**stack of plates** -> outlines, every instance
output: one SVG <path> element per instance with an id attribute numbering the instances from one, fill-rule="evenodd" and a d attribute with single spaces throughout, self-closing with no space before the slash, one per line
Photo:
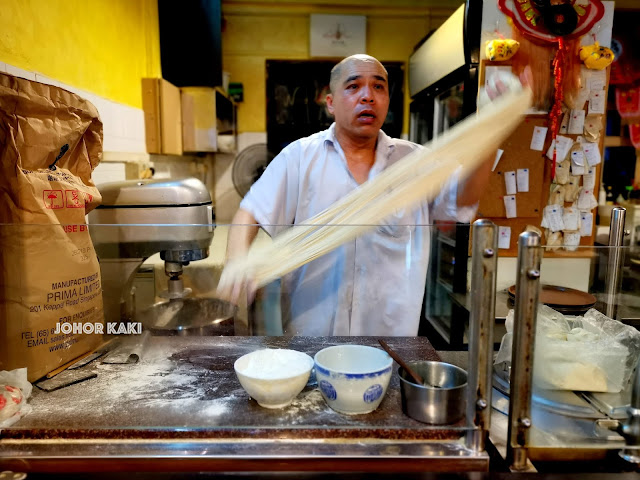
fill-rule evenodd
<path id="1" fill-rule="evenodd" d="M 539 302 L 544 304 L 563 314 L 572 315 L 579 315 L 584 313 L 595 305 L 596 301 L 596 297 L 586 292 L 566 287 L 551 285 L 542 285 L 539 297 Z M 508 288 L 509 299 L 514 301 L 515 297 L 515 284 Z"/>

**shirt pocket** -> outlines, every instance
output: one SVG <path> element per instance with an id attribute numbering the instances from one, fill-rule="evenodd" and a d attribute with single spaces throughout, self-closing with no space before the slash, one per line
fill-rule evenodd
<path id="1" fill-rule="evenodd" d="M 378 227 L 378 231 L 385 238 L 402 240 L 411 238 L 416 228 L 416 221 L 414 211 L 405 208 L 403 209 L 397 210 L 391 215 L 383 220 Z"/>

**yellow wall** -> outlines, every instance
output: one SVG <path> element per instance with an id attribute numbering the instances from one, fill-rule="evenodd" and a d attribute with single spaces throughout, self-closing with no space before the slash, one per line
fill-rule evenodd
<path id="1" fill-rule="evenodd" d="M 159 46 L 157 0 L 0 0 L 0 61 L 29 71 L 37 72 L 66 84 L 89 91 L 105 98 L 135 107 L 141 108 L 141 77 L 161 77 Z"/>
<path id="2" fill-rule="evenodd" d="M 415 45 L 432 29 L 440 25 L 454 11 L 450 9 L 435 10 L 424 7 L 403 6 L 383 7 L 381 2 L 371 2 L 374 6 L 343 7 L 311 5 L 298 1 L 286 6 L 257 2 L 249 5 L 227 0 L 222 3 L 223 25 L 223 69 L 231 74 L 231 82 L 241 82 L 244 87 L 244 100 L 238 107 L 238 132 L 266 132 L 266 93 L 265 60 L 309 59 L 309 17 L 311 13 L 367 15 L 367 53 L 383 61 L 402 61 L 406 63 Z M 408 78 L 405 70 L 405 114 L 403 132 L 408 132 Z"/>

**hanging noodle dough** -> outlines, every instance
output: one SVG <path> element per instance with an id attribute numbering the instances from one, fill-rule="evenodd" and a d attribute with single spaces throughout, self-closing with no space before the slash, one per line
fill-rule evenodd
<path id="1" fill-rule="evenodd" d="M 414 151 L 322 212 L 277 236 L 271 244 L 253 252 L 251 256 L 235 259 L 226 266 L 220 281 L 219 289 L 224 289 L 239 281 L 251 279 L 255 287 L 260 287 L 318 258 L 371 229 L 397 210 L 433 199 L 452 174 L 459 169 L 460 178 L 464 179 L 494 152 L 519 124 L 522 117 L 531 104 L 531 89 L 518 86 L 482 108 L 476 115 L 460 122 L 435 141 L 424 146 L 428 148 Z"/>

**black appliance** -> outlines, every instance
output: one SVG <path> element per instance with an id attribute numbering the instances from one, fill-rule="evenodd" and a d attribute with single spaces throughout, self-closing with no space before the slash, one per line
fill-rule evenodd
<path id="1" fill-rule="evenodd" d="M 158 7 L 161 63 L 163 78 L 178 87 L 191 86 L 213 87 L 222 85 L 222 62 L 221 29 L 222 21 L 220 0 L 158 0 Z"/>
<path id="2" fill-rule="evenodd" d="M 267 84 L 267 139 L 268 151 L 275 156 L 291 142 L 328 128 L 333 122 L 333 117 L 327 112 L 325 99 L 329 91 L 330 71 L 338 61 L 294 60 L 266 60 Z M 388 113 L 382 128 L 387 135 L 397 138 L 401 137 L 404 107 L 404 86 L 405 64 L 401 62 L 382 62 L 388 73 L 390 101 Z"/>
<path id="3" fill-rule="evenodd" d="M 423 144 L 435 139 L 455 124 L 476 111 L 482 15 L 482 0 L 467 0 L 438 28 L 417 45 L 409 60 L 409 84 L 411 99 L 409 140 Z M 468 323 L 456 307 L 467 292 L 467 270 L 469 235 L 469 225 L 458 224 L 454 225 L 439 225 L 432 228 L 431 257 L 419 334 L 428 336 L 434 345 L 441 349 L 464 347 L 465 333 Z"/>
<path id="4" fill-rule="evenodd" d="M 435 31 L 429 34 L 415 49 L 409 60 L 409 87 L 412 100 L 410 106 L 410 140 L 422 144 L 435 138 L 459 121 L 476 111 L 476 98 L 478 90 L 478 78 L 482 13 L 482 1 L 468 0 Z"/>

